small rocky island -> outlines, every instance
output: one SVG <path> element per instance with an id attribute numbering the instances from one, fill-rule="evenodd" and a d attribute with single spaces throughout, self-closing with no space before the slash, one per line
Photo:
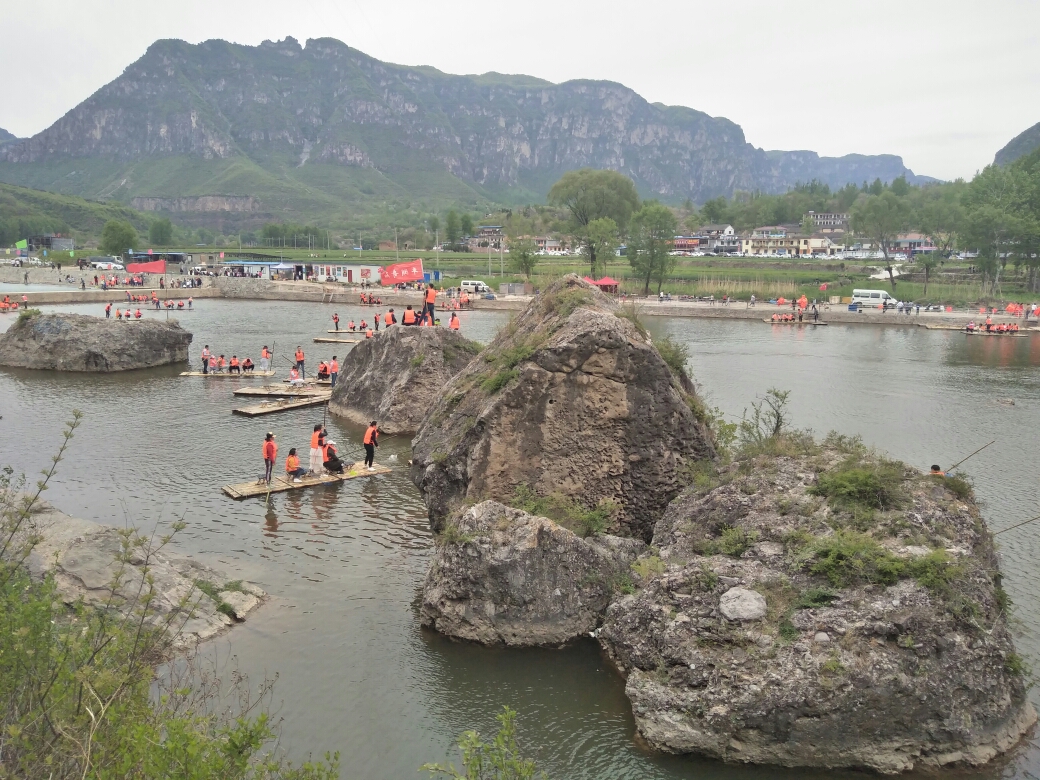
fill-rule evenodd
<path id="1" fill-rule="evenodd" d="M 890 774 L 918 768 L 984 764 L 1014 746 L 1037 719 L 1026 695 L 1025 664 L 1015 652 L 994 544 L 965 479 L 929 476 L 866 448 L 859 440 L 833 434 L 821 442 L 778 425 L 749 424 L 733 447 L 720 447 L 684 370 L 666 363 L 634 317 L 570 276 L 550 289 L 447 386 L 443 400 L 431 408 L 413 443 L 413 479 L 422 490 L 438 539 L 420 600 L 422 623 L 452 637 L 493 645 L 557 644 L 587 634 L 596 638 L 624 676 L 638 730 L 650 745 L 662 751 L 705 755 L 728 761 L 812 768 L 864 768 Z"/>
<path id="2" fill-rule="evenodd" d="M 364 339 L 354 347 L 341 362 L 339 376 L 329 404 L 330 412 L 364 426 L 374 419 L 379 421 L 380 430 L 388 434 L 414 434 L 428 410 L 454 375 L 467 365 L 481 349 L 480 345 L 447 328 L 391 326 L 376 338 Z"/>
<path id="3" fill-rule="evenodd" d="M 34 313 L 30 310 L 20 314 L 17 320 L 0 338 L 0 365 L 21 368 L 83 372 L 116 372 L 186 362 L 192 334 L 181 327 L 177 321 L 145 319 L 128 322 L 77 314 L 48 314 Z"/>

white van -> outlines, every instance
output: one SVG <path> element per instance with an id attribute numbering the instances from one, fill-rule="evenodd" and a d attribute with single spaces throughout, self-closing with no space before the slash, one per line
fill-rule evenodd
<path id="1" fill-rule="evenodd" d="M 477 280 L 462 280 L 460 284 L 462 291 L 468 292 L 474 294 L 490 293 L 491 289 L 484 282 Z"/>
<path id="2" fill-rule="evenodd" d="M 869 307 L 880 308 L 884 302 L 885 306 L 894 307 L 899 302 L 886 291 L 882 290 L 853 289 L 852 304 L 858 304 L 863 307 Z"/>

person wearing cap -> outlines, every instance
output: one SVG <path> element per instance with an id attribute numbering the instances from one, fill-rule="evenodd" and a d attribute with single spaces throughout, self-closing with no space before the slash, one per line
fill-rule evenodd
<path id="1" fill-rule="evenodd" d="M 338 457 L 335 441 L 328 440 L 322 448 L 322 454 L 323 466 L 325 470 L 330 473 L 339 474 L 343 473 L 343 463 Z"/>
<path id="2" fill-rule="evenodd" d="M 274 440 L 275 436 L 272 432 L 267 432 L 262 447 L 262 451 L 265 467 L 265 473 L 264 480 L 267 484 L 271 483 L 273 467 L 276 459 L 277 451 L 277 446 Z"/>

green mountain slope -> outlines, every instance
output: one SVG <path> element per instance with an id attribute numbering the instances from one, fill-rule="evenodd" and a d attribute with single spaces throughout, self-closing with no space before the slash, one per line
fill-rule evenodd
<path id="1" fill-rule="evenodd" d="M 148 220 L 145 214 L 118 204 L 96 202 L 73 196 L 52 193 L 6 184 L 0 184 L 0 246 L 7 246 L 31 234 L 56 233 L 73 236 L 80 240 L 87 237 L 98 237 L 106 220 L 117 219 L 129 221 L 140 231 L 147 232 Z"/>
<path id="2" fill-rule="evenodd" d="M 1007 165 L 1024 156 L 1029 154 L 1040 147 L 1040 123 L 1038 123 L 1017 136 L 995 154 L 995 165 Z"/>

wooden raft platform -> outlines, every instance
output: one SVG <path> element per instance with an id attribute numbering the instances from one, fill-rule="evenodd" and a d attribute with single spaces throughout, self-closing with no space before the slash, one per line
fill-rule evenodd
<path id="1" fill-rule="evenodd" d="M 391 468 L 376 464 L 373 471 L 368 471 L 361 461 L 349 466 L 345 465 L 343 474 L 339 475 L 324 473 L 317 477 L 305 477 L 297 484 L 284 475 L 273 476 L 270 485 L 259 482 L 249 482 L 223 486 L 222 492 L 236 501 L 251 497 L 265 496 L 269 493 L 275 493 L 301 489 L 322 485 L 334 484 L 356 478 L 374 476 L 391 473 Z"/>
<path id="2" fill-rule="evenodd" d="M 343 339 L 319 337 L 312 338 L 314 343 L 332 343 L 355 344 L 365 339 L 364 335 L 359 337 Z"/>
<path id="3" fill-rule="evenodd" d="M 255 370 L 251 372 L 235 373 L 222 372 L 224 373 L 210 373 L 204 374 L 200 371 L 189 371 L 180 373 L 180 376 L 216 378 L 230 378 L 253 377 L 268 377 L 276 375 L 274 371 L 257 371 Z"/>
<path id="4" fill-rule="evenodd" d="M 233 391 L 233 395 L 244 396 L 273 397 L 312 397 L 317 395 L 328 396 L 330 392 L 315 384 L 302 387 L 290 387 L 282 385 L 267 385 L 239 388 Z"/>
<path id="5" fill-rule="evenodd" d="M 972 331 L 965 331 L 965 335 L 985 336 L 992 337 L 1026 337 L 1028 334 L 1020 332 L 1000 332 Z"/>
<path id="6" fill-rule="evenodd" d="M 829 325 L 825 322 L 801 321 L 803 322 L 793 321 L 781 322 L 768 319 L 764 319 L 763 322 L 768 324 L 775 325 L 798 326 L 811 326 L 816 327 Z"/>
<path id="7" fill-rule="evenodd" d="M 312 387 L 318 385 L 327 386 L 331 386 L 331 379 L 325 380 L 320 380 L 312 377 L 303 380 L 304 384 Z M 288 383 L 292 380 L 287 379 L 283 379 L 283 383 Z"/>
<path id="8" fill-rule="evenodd" d="M 351 336 L 357 336 L 363 338 L 364 336 L 364 331 L 352 331 L 345 329 L 338 330 L 340 331 L 332 330 L 327 331 L 328 334 Z"/>
<path id="9" fill-rule="evenodd" d="M 232 409 L 232 413 L 252 417 L 259 416 L 277 412 L 325 404 L 329 401 L 332 393 L 325 393 L 304 398 L 285 398 L 278 400 L 264 402 L 251 406 Z"/>

